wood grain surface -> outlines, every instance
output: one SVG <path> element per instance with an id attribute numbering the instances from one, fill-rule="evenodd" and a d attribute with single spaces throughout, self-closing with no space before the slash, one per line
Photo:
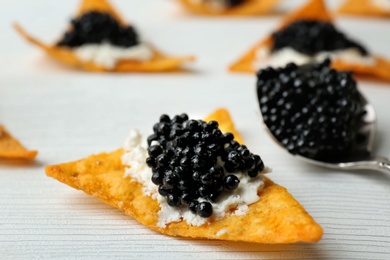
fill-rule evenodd
<path id="1" fill-rule="evenodd" d="M 33 163 L 0 160 L 0 259 L 241 259 L 390 259 L 390 174 L 371 172 L 336 172 L 308 165 L 293 158 L 272 142 L 261 127 L 255 95 L 255 79 L 252 75 L 230 74 L 226 67 L 259 39 L 264 38 L 276 25 L 280 15 L 253 18 L 217 18 L 188 15 L 173 1 L 114 0 L 121 13 L 139 29 L 144 37 L 167 53 L 179 55 L 196 55 L 199 60 L 190 67 L 191 72 L 178 74 L 100 74 L 75 71 L 50 60 L 37 49 L 23 41 L 11 28 L 12 22 L 17 21 L 38 37 L 49 42 L 55 40 L 66 27 L 67 23 L 78 1 L 44 1 L 1 0 L 5 8 L 0 8 L 1 25 L 0 72 L 0 122 L 28 148 L 39 150 L 39 155 Z M 324 229 L 323 239 L 317 244 L 269 245 L 171 238 L 151 231 L 125 215 L 93 198 L 45 176 L 43 166 L 79 159 L 95 153 L 110 151 L 121 147 L 129 130 L 136 127 L 146 134 L 151 132 L 153 124 L 162 113 L 174 114 L 185 112 L 200 119 L 214 109 L 222 106 L 228 108 L 249 148 L 260 154 L 273 171 L 268 177 L 287 188 Z M 390 58 L 390 21 L 382 19 L 340 18 L 337 24 L 356 39 L 362 41 L 372 50 Z M 390 157 L 390 123 L 389 108 L 390 84 L 361 79 L 359 86 L 375 106 L 378 116 L 378 132 L 376 150 L 378 154 Z"/>

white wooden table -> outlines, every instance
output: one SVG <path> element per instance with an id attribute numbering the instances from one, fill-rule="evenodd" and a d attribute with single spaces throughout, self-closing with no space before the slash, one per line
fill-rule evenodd
<path id="1" fill-rule="evenodd" d="M 272 142 L 261 128 L 258 118 L 254 76 L 228 73 L 226 67 L 249 47 L 272 30 L 281 16 L 250 18 L 222 18 L 218 19 L 190 16 L 182 12 L 174 1 L 114 1 L 126 17 L 132 20 L 145 37 L 166 52 L 179 55 L 195 54 L 199 60 L 191 66 L 194 72 L 183 74 L 93 74 L 73 70 L 53 62 L 38 50 L 24 42 L 11 28 L 12 21 L 19 21 L 27 30 L 48 41 L 56 39 L 65 26 L 78 1 L 43 1 L 2 0 L 0 50 L 0 122 L 28 147 L 38 149 L 39 155 L 33 164 L 23 164 L 0 160 L 0 259 L 68 258 L 181 259 L 390 259 L 390 175 L 371 172 L 338 172 L 310 166 L 296 160 Z M 135 127 L 149 134 L 153 124 L 162 113 L 174 114 L 185 112 L 200 118 L 219 106 L 228 107 L 249 148 L 260 154 L 266 163 L 275 170 L 269 177 L 288 189 L 323 227 L 325 232 L 322 240 L 316 244 L 267 245 L 173 238 L 158 234 L 141 225 L 118 210 L 102 203 L 96 199 L 45 176 L 44 165 L 80 159 L 94 153 L 113 150 L 121 146 L 129 130 Z M 338 24 L 357 39 L 361 40 L 373 51 L 390 56 L 390 21 L 375 19 L 339 18 Z M 390 157 L 390 123 L 389 108 L 390 84 L 368 81 L 359 81 L 360 88 L 372 102 L 377 110 L 379 126 L 377 148 L 378 154 Z"/>

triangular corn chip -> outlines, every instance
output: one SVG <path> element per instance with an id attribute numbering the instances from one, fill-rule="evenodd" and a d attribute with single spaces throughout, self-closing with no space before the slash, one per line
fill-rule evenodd
<path id="1" fill-rule="evenodd" d="M 386 17 L 390 16 L 390 11 L 380 7 L 380 6 L 374 4 L 372 0 L 345 0 L 347 1 L 343 2 L 341 6 L 339 7 L 338 12 L 342 14 L 354 15 L 365 16 L 381 16 Z"/>
<path id="2" fill-rule="evenodd" d="M 231 132 L 234 136 L 234 138 L 238 143 L 243 144 L 243 140 L 239 132 L 236 130 L 232 120 L 228 111 L 224 108 L 219 108 L 205 118 L 205 121 L 209 122 L 210 121 L 215 121 L 219 122 L 219 128 L 223 130 L 225 132 Z"/>
<path id="3" fill-rule="evenodd" d="M 120 24 L 125 25 L 126 23 L 121 16 L 107 1 L 108 0 L 82 0 L 81 4 L 77 12 L 76 13 L 76 17 L 80 16 L 86 13 L 93 11 L 108 13 L 109 14 L 117 20 Z"/>
<path id="4" fill-rule="evenodd" d="M 82 160 L 46 167 L 46 174 L 74 188 L 82 190 L 86 193 L 97 197 L 108 204 L 122 210 L 128 215 L 132 216 L 138 221 L 148 227 L 163 234 L 174 236 L 215 239 L 264 243 L 291 243 L 300 241 L 307 242 L 316 242 L 322 237 L 322 229 L 293 197 L 283 188 L 266 178 L 265 188 L 259 195 L 261 199 L 249 206 L 249 210 L 245 216 L 236 216 L 231 215 L 201 226 L 190 226 L 185 221 L 168 224 L 166 228 L 157 227 L 159 207 L 158 201 L 143 194 L 142 187 L 140 183 L 124 178 L 124 174 L 126 166 L 122 165 L 121 158 L 124 150 L 120 149 L 111 153 L 105 153 L 94 155 Z M 219 124 L 223 132 L 235 132 L 233 122 L 228 122 L 231 118 L 219 110 L 211 115 L 206 119 L 220 119 Z"/>
<path id="5" fill-rule="evenodd" d="M 70 66 L 89 71 L 104 72 L 158 72 L 180 70 L 180 67 L 183 63 L 193 61 L 194 57 L 190 56 L 184 57 L 173 57 L 167 56 L 159 52 L 156 48 L 152 47 L 153 53 L 152 59 L 145 61 L 138 61 L 127 59 L 119 61 L 114 68 L 108 69 L 95 63 L 82 61 L 74 54 L 71 48 L 62 47 L 43 43 L 43 42 L 30 35 L 19 25 L 15 23 L 14 27 L 21 36 L 31 43 L 39 47 L 53 58 Z M 83 0 L 79 9 L 76 13 L 76 16 L 80 16 L 84 13 L 91 11 L 97 11 L 109 13 L 122 24 L 126 24 L 121 17 L 109 4 L 106 0 Z"/>
<path id="6" fill-rule="evenodd" d="M 295 21 L 305 19 L 313 20 L 332 21 L 332 16 L 327 12 L 325 4 L 322 0 L 309 0 L 308 4 L 293 12 L 285 16 L 278 27 L 278 31 L 284 28 Z M 254 67 L 254 63 L 256 56 L 256 52 L 258 48 L 268 46 L 272 46 L 273 42 L 272 37 L 270 36 L 263 40 L 258 43 L 253 47 L 241 58 L 238 61 L 231 65 L 229 69 L 232 71 L 245 72 L 251 73 L 256 72 L 256 68 Z"/>
<path id="7" fill-rule="evenodd" d="M 270 12 L 271 10 L 280 0 L 248 0 L 241 4 L 237 6 L 230 8 L 222 10 L 216 10 L 209 7 L 203 3 L 199 1 L 198 3 L 192 0 L 180 0 L 181 3 L 190 11 L 197 14 L 206 15 L 218 15 L 227 16 L 231 15 L 240 16 L 246 16 L 262 14 Z"/>
<path id="8" fill-rule="evenodd" d="M 2 125 L 0 125 L 0 158 L 15 159 L 23 159 L 30 160 L 34 159 L 38 152 L 34 150 L 27 150 L 21 143 L 8 133 Z"/>
<path id="9" fill-rule="evenodd" d="M 327 8 L 323 0 L 309 0 L 307 4 L 293 12 L 289 14 L 284 17 L 279 28 L 280 29 L 287 26 L 288 25 L 295 21 L 304 19 L 311 20 L 317 20 L 331 22 L 333 19 L 332 15 L 328 12 Z"/>
<path id="10" fill-rule="evenodd" d="M 381 79 L 390 81 L 390 61 L 373 54 L 374 64 L 359 64 L 347 63 L 341 60 L 333 60 L 332 65 L 335 69 L 351 71 L 358 75 L 374 77 Z M 295 21 L 305 19 L 313 20 L 332 21 L 332 17 L 329 11 L 327 10 L 323 0 L 310 0 L 309 3 L 296 11 L 286 16 L 282 21 L 279 30 L 285 27 L 289 24 Z M 230 71 L 253 73 L 256 72 L 255 63 L 257 50 L 261 47 L 270 47 L 274 44 L 271 35 L 265 39 L 259 42 L 238 60 L 229 67 Z"/>

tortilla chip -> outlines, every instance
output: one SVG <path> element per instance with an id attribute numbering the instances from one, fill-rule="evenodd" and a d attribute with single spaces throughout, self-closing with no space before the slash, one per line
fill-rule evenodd
<path id="1" fill-rule="evenodd" d="M 307 4 L 293 12 L 285 16 L 282 21 L 280 27 L 279 25 L 279 30 L 298 20 L 304 20 L 302 19 L 311 20 L 317 20 L 321 21 L 332 22 L 333 18 L 330 12 L 328 11 L 326 6 L 323 0 L 310 0 Z"/>
<path id="2" fill-rule="evenodd" d="M 235 139 L 238 143 L 243 144 L 243 140 L 240 134 L 235 128 L 233 121 L 228 111 L 224 108 L 219 108 L 212 113 L 204 119 L 207 122 L 211 121 L 215 121 L 219 122 L 219 127 L 222 132 L 229 132 L 233 134 Z"/>
<path id="3" fill-rule="evenodd" d="M 187 9 L 193 13 L 197 14 L 206 15 L 216 15 L 227 16 L 231 15 L 240 16 L 246 16 L 262 14 L 270 12 L 271 10 L 280 0 L 249 0 L 237 6 L 230 8 L 222 10 L 217 10 L 210 8 L 206 5 L 200 2 L 198 3 L 192 0 L 179 0 Z"/>
<path id="4" fill-rule="evenodd" d="M 14 27 L 19 34 L 28 41 L 44 50 L 49 56 L 67 65 L 88 71 L 103 72 L 158 72 L 180 70 L 180 66 L 184 63 L 194 61 L 195 58 L 191 56 L 183 57 L 173 57 L 167 56 L 159 52 L 156 48 L 152 47 L 153 54 L 153 58 L 147 61 L 138 61 L 127 59 L 119 61 L 114 68 L 109 69 L 94 63 L 80 60 L 74 53 L 71 48 L 69 48 L 53 45 L 46 44 L 30 35 L 18 24 L 14 24 Z M 93 11 L 107 12 L 117 19 L 121 24 L 125 24 L 124 20 L 121 17 L 108 3 L 106 0 L 84 0 L 75 16 L 79 16 L 86 12 Z"/>
<path id="5" fill-rule="evenodd" d="M 35 150 L 27 150 L 22 144 L 6 131 L 6 130 L 1 124 L 0 127 L 0 158 L 15 159 L 23 159 L 30 160 L 34 159 L 38 152 Z"/>
<path id="6" fill-rule="evenodd" d="M 269 37 L 264 40 L 258 43 L 253 47 L 237 61 L 230 66 L 229 69 L 230 71 L 235 72 L 255 73 L 257 70 L 255 66 L 254 67 L 254 63 L 256 60 L 256 54 L 258 49 L 264 47 L 271 47 L 272 45 L 272 39 L 273 38 Z"/>
<path id="7" fill-rule="evenodd" d="M 92 11 L 108 13 L 109 14 L 113 17 L 122 25 L 126 25 L 126 23 L 123 19 L 121 15 L 106 1 L 108 0 L 82 0 L 82 2 L 79 7 L 78 11 L 76 13 L 76 17 L 82 16 L 85 13 L 91 12 Z"/>
<path id="8" fill-rule="evenodd" d="M 282 20 L 277 30 L 281 30 L 290 24 L 298 20 L 306 19 L 311 20 L 317 20 L 328 21 L 328 22 L 332 21 L 332 15 L 328 12 L 324 3 L 322 0 L 311 0 L 309 3 L 297 10 L 285 16 Z M 241 58 L 236 62 L 229 67 L 229 70 L 232 71 L 252 73 L 256 72 L 256 68 L 254 66 L 254 62 L 256 58 L 256 53 L 259 47 L 272 47 L 273 43 L 272 37 L 270 36 L 263 40 L 258 43 L 253 47 Z"/>
<path id="9" fill-rule="evenodd" d="M 363 76 L 372 77 L 387 81 L 390 81 L 390 60 L 388 60 L 378 56 L 374 56 L 373 58 L 375 59 L 375 64 L 373 65 L 358 64 L 346 63 L 339 60 L 333 60 L 332 63 L 332 67 L 333 67 L 338 70 L 348 71 L 352 71 L 353 72 L 357 75 L 359 76 Z"/>
<path id="10" fill-rule="evenodd" d="M 342 3 L 338 10 L 338 13 L 343 14 L 353 15 L 366 16 L 390 16 L 390 11 L 384 9 L 372 3 L 374 1 L 370 0 L 346 0 L 346 1 Z"/>
<path id="11" fill-rule="evenodd" d="M 250 205 L 247 214 L 243 216 L 227 216 L 223 218 L 201 226 L 190 226 L 184 221 L 167 224 L 166 229 L 157 226 L 160 207 L 157 201 L 143 194 L 142 184 L 123 177 L 126 166 L 122 165 L 121 158 L 124 150 L 120 149 L 113 152 L 94 155 L 82 160 L 46 167 L 46 174 L 76 189 L 82 190 L 86 193 L 97 197 L 106 203 L 124 211 L 124 213 L 135 218 L 139 222 L 152 229 L 166 235 L 196 238 L 204 238 L 273 244 L 278 243 L 291 243 L 300 241 L 307 242 L 316 242 L 322 237 L 322 229 L 293 197 L 283 188 L 266 178 L 265 187 L 259 194 L 260 200 Z M 223 127 L 222 131 L 232 131 L 233 122 L 228 122 L 231 118 L 222 110 L 218 110 L 206 119 L 223 119 L 218 123 Z"/>
<path id="12" fill-rule="evenodd" d="M 380 57 L 373 55 L 374 61 L 373 65 L 366 65 L 349 63 L 339 60 L 333 60 L 332 65 L 335 69 L 351 71 L 358 75 L 375 77 L 384 80 L 390 80 L 390 61 Z M 332 17 L 329 11 L 327 10 L 323 0 L 311 0 L 307 5 L 288 15 L 282 20 L 278 30 L 282 29 L 295 21 L 305 19 L 313 20 L 332 21 Z M 255 73 L 256 69 L 254 64 L 256 59 L 256 52 L 261 47 L 267 47 L 271 48 L 273 44 L 273 40 L 271 35 L 264 40 L 259 42 L 253 47 L 241 58 L 230 66 L 228 70 L 238 72 Z"/>

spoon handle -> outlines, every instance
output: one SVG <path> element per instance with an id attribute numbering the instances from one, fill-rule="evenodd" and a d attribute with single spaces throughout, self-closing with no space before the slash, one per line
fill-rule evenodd
<path id="1" fill-rule="evenodd" d="M 355 162 L 345 163 L 341 163 L 336 165 L 332 165 L 331 169 L 332 168 L 336 169 L 339 168 L 347 170 L 370 170 L 379 171 L 387 173 L 390 173 L 390 160 L 384 157 L 376 157 L 369 160 Z M 329 164 L 325 164 L 322 166 L 330 167 L 330 165 Z"/>
<path id="2" fill-rule="evenodd" d="M 367 161 L 363 161 L 354 163 L 349 164 L 351 165 L 346 164 L 345 167 L 347 169 L 360 169 L 365 170 L 363 169 L 371 170 L 382 171 L 380 172 L 390 173 L 390 160 L 384 157 L 376 157 L 371 160 Z"/>
<path id="3" fill-rule="evenodd" d="M 374 159 L 377 164 L 376 165 L 376 169 L 380 171 L 390 173 L 390 160 L 386 158 L 382 157 L 377 157 Z"/>

